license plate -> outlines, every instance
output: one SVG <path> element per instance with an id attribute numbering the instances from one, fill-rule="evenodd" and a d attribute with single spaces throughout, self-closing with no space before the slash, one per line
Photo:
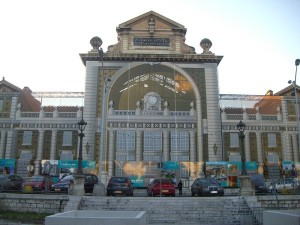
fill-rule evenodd
<path id="1" fill-rule="evenodd" d="M 170 191 L 167 190 L 162 190 L 162 193 L 166 193 Z"/>
<path id="2" fill-rule="evenodd" d="M 61 189 L 55 189 L 55 191 L 61 191 Z"/>
<path id="3" fill-rule="evenodd" d="M 211 191 L 212 194 L 217 194 L 219 192 L 215 191 Z"/>
<path id="4" fill-rule="evenodd" d="M 114 191 L 114 193 L 119 194 L 123 193 L 120 191 Z"/>

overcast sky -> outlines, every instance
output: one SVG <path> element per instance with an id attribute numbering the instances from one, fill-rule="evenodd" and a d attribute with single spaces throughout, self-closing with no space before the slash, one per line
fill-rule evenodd
<path id="1" fill-rule="evenodd" d="M 1 0 L 0 5 L 0 77 L 21 88 L 27 86 L 33 91 L 67 91 L 84 92 L 85 68 L 78 53 L 87 53 L 91 48 L 89 42 L 92 37 L 99 36 L 103 41 L 103 50 L 107 52 L 107 46 L 117 43 L 116 27 L 120 24 L 151 10 L 187 27 L 186 44 L 195 47 L 197 53 L 203 53 L 199 43 L 204 38 L 209 38 L 213 44 L 211 51 L 224 57 L 218 67 L 220 94 L 250 94 L 263 95 L 270 89 L 276 92 L 287 86 L 289 80 L 295 80 L 295 59 L 300 58 L 300 0 L 294 0 L 146 0 L 48 0 Z"/>

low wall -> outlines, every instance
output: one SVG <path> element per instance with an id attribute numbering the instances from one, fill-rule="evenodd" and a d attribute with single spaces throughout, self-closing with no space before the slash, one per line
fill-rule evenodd
<path id="1" fill-rule="evenodd" d="M 0 210 L 3 211 L 27 212 L 46 213 L 52 214 L 62 212 L 64 211 L 64 208 L 69 200 L 68 195 L 52 195 L 30 194 L 16 194 L 4 193 L 0 193 Z"/>
<path id="2" fill-rule="evenodd" d="M 256 196 L 257 198 L 257 202 L 262 206 L 260 207 L 268 209 L 271 208 L 278 208 L 276 207 L 283 209 L 300 209 L 300 195 L 277 195 L 277 199 L 275 195 L 259 195 L 261 196 Z"/>
<path id="3" fill-rule="evenodd" d="M 44 213 L 54 214 L 55 213 L 63 212 L 66 205 L 69 200 L 69 195 L 55 195 L 33 194 L 20 194 L 0 193 L 0 210 L 3 211 L 31 212 Z M 278 195 L 276 200 L 276 195 L 262 195 L 260 196 L 250 196 L 247 198 L 247 202 L 251 208 L 257 207 L 267 209 L 275 208 L 279 207 L 281 209 L 300 209 L 300 195 Z M 277 198 L 278 200 L 278 206 L 277 203 Z"/>

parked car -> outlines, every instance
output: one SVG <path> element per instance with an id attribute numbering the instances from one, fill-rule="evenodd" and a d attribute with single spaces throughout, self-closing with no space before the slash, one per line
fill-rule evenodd
<path id="1" fill-rule="evenodd" d="M 133 189 L 131 179 L 128 177 L 122 177 L 114 176 L 116 177 L 111 177 L 108 183 L 107 188 L 107 196 L 113 195 L 111 196 L 113 196 L 117 194 L 125 195 L 129 196 L 133 196 Z"/>
<path id="2" fill-rule="evenodd" d="M 205 195 L 209 195 L 224 196 L 224 188 L 213 178 L 197 178 L 193 183 L 191 187 L 191 195 L 194 196 L 197 194 L 199 196 Z"/>
<path id="3" fill-rule="evenodd" d="M 283 189 L 285 189 L 289 191 L 289 190 L 293 190 L 294 189 L 294 185 L 297 185 L 297 181 L 296 183 L 293 178 L 288 178 L 284 179 L 280 179 L 276 181 L 275 182 L 273 186 L 273 183 L 270 184 L 268 188 L 268 192 L 271 193 L 275 192 L 274 191 L 274 187 L 275 185 L 275 189 L 277 193 L 281 193 Z"/>
<path id="4" fill-rule="evenodd" d="M 74 175 L 72 174 L 68 175 L 67 175 L 59 180 L 58 181 L 57 183 L 53 184 L 52 185 L 51 191 L 55 192 L 59 192 L 68 193 L 71 184 L 72 185 L 74 182 Z M 93 191 L 94 185 L 98 183 L 98 179 L 96 175 L 92 174 L 82 174 L 85 176 L 84 185 L 85 193 L 93 193 Z"/>
<path id="5" fill-rule="evenodd" d="M 47 176 L 37 175 L 33 175 L 35 176 L 30 177 L 27 181 L 23 183 L 23 193 L 38 192 L 46 192 L 46 193 L 51 189 L 52 183 L 52 178 Z"/>
<path id="6" fill-rule="evenodd" d="M 265 180 L 263 175 L 261 174 L 253 173 L 255 174 L 249 174 L 251 181 L 252 184 L 255 190 L 255 193 L 258 194 L 264 194 L 268 193 L 268 189 L 265 183 Z"/>
<path id="7" fill-rule="evenodd" d="M 168 196 L 175 196 L 175 184 L 170 179 L 166 178 L 156 178 L 158 179 L 154 179 L 149 185 L 147 191 L 147 195 L 150 196 L 155 196 L 159 195 Z"/>
<path id="8" fill-rule="evenodd" d="M 6 174 L 8 175 L 0 175 L 0 192 L 5 191 L 21 191 L 22 189 L 22 185 L 24 181 L 25 180 L 21 177 L 17 175 L 10 175 Z"/>

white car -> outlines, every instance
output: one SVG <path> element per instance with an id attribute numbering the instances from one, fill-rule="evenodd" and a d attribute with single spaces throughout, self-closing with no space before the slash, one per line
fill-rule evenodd
<path id="1" fill-rule="evenodd" d="M 290 190 L 291 190 L 295 189 L 297 184 L 298 184 L 298 182 L 291 178 L 286 178 L 288 179 L 282 179 L 278 180 L 275 182 L 275 186 L 276 192 L 281 193 L 284 188 L 289 191 Z M 268 188 L 268 192 L 272 193 L 274 188 L 274 186 L 272 182 Z"/>

